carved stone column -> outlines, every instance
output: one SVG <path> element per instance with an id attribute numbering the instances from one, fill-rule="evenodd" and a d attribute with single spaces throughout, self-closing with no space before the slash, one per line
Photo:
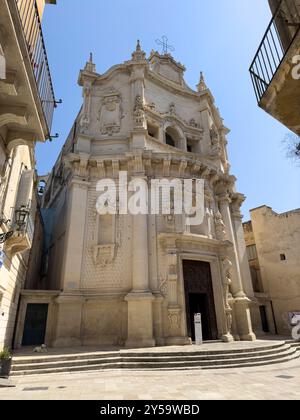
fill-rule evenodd
<path id="1" fill-rule="evenodd" d="M 233 248 L 230 257 L 232 264 L 232 293 L 235 300 L 235 316 L 237 324 L 237 332 L 241 340 L 249 341 L 253 341 L 257 338 L 253 332 L 250 311 L 250 307 L 251 301 L 245 296 L 242 280 L 238 249 L 230 207 L 230 198 L 228 194 L 219 195 L 219 206 L 226 230 L 226 239 L 232 243 Z"/>
<path id="2" fill-rule="evenodd" d="M 179 295 L 179 253 L 176 244 L 176 240 L 171 239 L 166 241 L 165 245 L 166 249 L 166 265 L 167 269 L 166 282 L 166 293 L 168 301 L 168 306 L 167 311 L 169 326 L 169 333 L 165 343 L 168 345 L 185 345 L 190 344 L 190 339 L 184 336 L 182 328 L 183 316 L 183 310 L 180 304 Z"/>
<path id="3" fill-rule="evenodd" d="M 235 230 L 237 245 L 239 261 L 241 269 L 241 273 L 243 284 L 243 288 L 247 296 L 253 298 L 254 294 L 251 277 L 245 242 L 243 225 L 242 223 L 243 217 L 240 210 L 241 206 L 245 199 L 244 195 L 235 193 L 232 197 L 231 210 L 232 208 L 232 217 Z"/>
<path id="4" fill-rule="evenodd" d="M 239 261 L 235 238 L 234 229 L 231 216 L 230 205 L 230 198 L 228 194 L 223 194 L 218 197 L 219 204 L 219 208 L 225 227 L 225 239 L 229 241 L 233 244 L 233 256 L 232 260 L 233 268 L 232 285 L 232 289 L 234 297 L 245 297 L 245 292 L 244 294 L 243 287 L 241 277 L 240 268 L 238 262 Z"/>

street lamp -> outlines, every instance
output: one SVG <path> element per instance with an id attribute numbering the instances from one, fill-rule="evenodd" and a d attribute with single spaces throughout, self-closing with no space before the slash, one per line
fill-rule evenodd
<path id="1" fill-rule="evenodd" d="M 21 231 L 25 226 L 30 212 L 28 208 L 25 206 L 21 206 L 20 208 L 15 211 L 15 222 L 17 226 L 17 231 Z"/>
<path id="2" fill-rule="evenodd" d="M 26 206 L 22 206 L 16 210 L 15 213 L 15 226 L 11 230 L 6 233 L 0 234 L 0 244 L 3 244 L 10 239 L 13 235 L 15 231 L 19 232 L 23 231 L 26 225 L 30 212 L 30 211 Z M 11 220 L 6 220 L 2 217 L 0 220 L 0 226 L 5 225 L 3 224 L 7 225 L 10 221 Z"/>

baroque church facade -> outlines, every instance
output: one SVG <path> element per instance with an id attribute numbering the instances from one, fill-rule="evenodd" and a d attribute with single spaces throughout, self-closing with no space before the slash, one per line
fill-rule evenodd
<path id="1" fill-rule="evenodd" d="M 202 74 L 196 91 L 189 88 L 184 80 L 185 67 L 168 54 L 162 54 L 152 51 L 148 60 L 139 43 L 130 60 L 113 67 L 104 74 L 99 75 L 91 57 L 79 77 L 79 84 L 83 89 L 83 105 L 52 172 L 47 178 L 42 203 L 42 219 L 36 229 L 36 244 L 21 301 L 16 336 L 16 347 L 28 344 L 41 344 L 31 342 L 30 327 L 33 317 L 41 319 L 41 335 L 47 345 L 55 347 L 86 345 L 141 347 L 190 344 L 194 338 L 193 315 L 200 312 L 202 316 L 204 339 L 230 342 L 236 340 L 255 341 L 252 325 L 258 317 L 247 257 L 240 209 L 245 197 L 235 190 L 235 177 L 230 174 L 226 137 L 229 131 L 225 126 Z M 205 213 L 203 223 L 198 226 L 187 226 L 184 215 L 171 214 L 167 215 L 100 215 L 96 210 L 98 181 L 109 178 L 118 183 L 120 171 L 127 171 L 129 180 L 142 177 L 148 184 L 154 179 L 205 179 Z M 37 282 L 34 265 L 43 260 L 43 276 Z"/>

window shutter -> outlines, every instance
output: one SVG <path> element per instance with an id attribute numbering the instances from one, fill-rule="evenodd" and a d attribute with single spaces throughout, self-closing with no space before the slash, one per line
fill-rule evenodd
<path id="1" fill-rule="evenodd" d="M 22 172 L 22 173 L 19 185 L 15 208 L 16 210 L 22 206 L 24 206 L 28 207 L 30 203 L 32 195 L 33 187 L 34 170 L 26 170 Z"/>

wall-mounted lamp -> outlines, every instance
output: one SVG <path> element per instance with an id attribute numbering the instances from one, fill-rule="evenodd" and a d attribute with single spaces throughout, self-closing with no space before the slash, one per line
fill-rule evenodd
<path id="1" fill-rule="evenodd" d="M 22 231 L 23 229 L 26 225 L 28 217 L 30 213 L 29 209 L 25 206 L 21 206 L 20 208 L 15 211 L 15 217 L 16 215 L 15 222 L 17 226 L 17 231 Z"/>
<path id="2" fill-rule="evenodd" d="M 16 210 L 15 213 L 15 223 L 11 230 L 5 233 L 0 234 L 0 244 L 2 244 L 9 240 L 13 235 L 15 231 L 20 232 L 25 228 L 30 212 L 28 208 L 26 206 L 22 206 Z M 0 227 L 3 225 L 8 225 L 9 222 L 10 224 L 10 220 L 7 220 L 2 217 L 0 220 Z"/>

